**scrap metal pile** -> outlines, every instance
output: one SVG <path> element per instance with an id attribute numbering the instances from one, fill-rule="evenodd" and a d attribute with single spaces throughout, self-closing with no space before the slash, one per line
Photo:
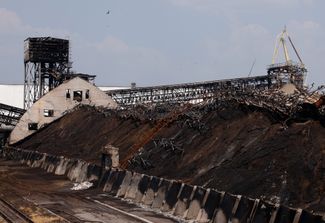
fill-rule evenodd
<path id="1" fill-rule="evenodd" d="M 320 98 L 320 93 L 324 90 L 324 86 L 321 86 L 314 90 L 296 90 L 291 94 L 286 94 L 279 89 L 270 90 L 264 91 L 255 91 L 247 92 L 246 94 L 239 97 L 234 96 L 233 98 L 239 102 L 239 103 L 243 103 L 248 105 L 252 105 L 258 107 L 274 112 L 278 114 L 282 117 L 294 118 L 301 109 L 303 109 L 301 105 L 306 104 L 313 104 L 316 100 Z M 319 111 L 322 113 L 322 110 Z"/>
<path id="2" fill-rule="evenodd" d="M 296 116 L 302 108 L 302 104 L 312 104 L 324 94 L 325 86 L 321 86 L 315 89 L 295 89 L 293 93 L 288 94 L 279 89 L 270 89 L 266 90 L 256 89 L 247 89 L 244 91 L 235 91 L 217 92 L 194 104 L 193 105 L 193 109 L 184 113 L 185 118 L 185 123 L 191 127 L 204 128 L 199 121 L 202 116 L 207 112 L 224 108 L 227 104 L 231 104 L 235 103 L 240 104 L 244 104 L 248 106 L 253 106 L 270 112 L 274 112 L 275 117 L 283 119 L 293 118 L 297 118 Z M 155 104 L 138 104 L 119 108 L 117 114 L 122 118 L 126 119 L 131 118 L 136 120 L 145 121 L 149 120 L 154 121 L 162 118 L 169 112 L 182 105 L 182 103 L 175 104 L 166 102 L 167 103 Z M 112 113 L 112 111 L 99 108 L 98 110 L 108 115 Z M 320 114 L 324 114 L 324 106 L 319 109 Z M 200 112 L 196 112 L 195 110 L 200 110 Z"/>
<path id="3" fill-rule="evenodd" d="M 215 92 L 214 95 L 204 99 L 198 103 L 194 104 L 177 118 L 176 122 L 179 128 L 187 128 L 196 131 L 200 134 L 208 134 L 210 129 L 203 119 L 208 114 L 213 111 L 217 111 L 236 106 L 248 106 L 268 113 L 273 120 L 282 124 L 284 129 L 288 128 L 289 124 L 295 122 L 303 122 L 309 120 L 318 120 L 325 126 L 324 106 L 316 107 L 315 104 L 316 99 L 321 98 L 322 91 L 325 89 L 323 85 L 314 90 L 308 89 L 299 90 L 295 89 L 289 95 L 280 89 L 271 89 L 267 90 L 253 89 L 249 89 L 242 91 Z M 168 138 L 159 138 L 154 134 L 151 139 L 155 145 L 149 149 L 142 148 L 147 142 L 137 148 L 128 161 L 129 168 L 141 167 L 142 170 L 148 170 L 154 168 L 154 164 L 150 161 L 150 157 L 154 154 L 159 153 L 163 153 L 163 159 L 170 156 L 182 156 L 184 152 L 183 144 L 175 141 L 176 136 Z M 123 107 L 116 114 L 123 119 L 132 119 L 139 122 L 139 125 L 144 122 L 149 121 L 154 125 L 174 111 L 181 108 L 185 106 L 181 104 L 177 104 L 179 108 L 174 104 L 165 103 L 161 104 L 139 104 L 135 106 Z M 103 111 L 107 115 L 113 111 Z M 325 101 L 322 101 L 323 105 L 325 104 Z"/>
<path id="4" fill-rule="evenodd" d="M 315 102 L 324 94 L 323 86 L 315 91 L 307 90 L 286 94 L 279 90 L 259 91 L 255 90 L 227 93 L 217 93 L 196 104 L 172 104 L 140 105 L 121 108 L 117 110 L 81 106 L 17 145 L 21 148 L 82 159 L 92 162 L 100 162 L 102 148 L 109 143 L 119 149 L 120 161 L 128 160 L 128 169 L 147 174 L 185 182 L 258 198 L 284 203 L 290 206 L 306 208 L 313 210 L 325 210 L 325 180 L 324 176 L 325 166 L 323 150 L 325 142 L 325 135 L 323 105 L 317 111 L 317 116 L 308 112 L 311 108 L 316 108 Z"/>

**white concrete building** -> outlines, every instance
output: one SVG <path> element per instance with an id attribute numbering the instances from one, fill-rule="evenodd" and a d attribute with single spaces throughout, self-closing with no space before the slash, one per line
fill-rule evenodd
<path id="1" fill-rule="evenodd" d="M 24 85 L 12 85 L 0 84 L 0 103 L 9 105 L 20 108 L 23 108 L 24 102 Z"/>
<path id="2" fill-rule="evenodd" d="M 116 108 L 117 106 L 116 102 L 104 92 L 92 84 L 78 77 L 65 82 L 49 92 L 31 106 L 31 108 L 27 110 L 13 130 L 10 136 L 9 143 L 13 144 L 25 138 L 44 126 L 63 116 L 66 112 L 80 104 L 85 104 L 95 106 L 101 106 L 111 108 Z"/>
<path id="3" fill-rule="evenodd" d="M 24 107 L 24 85 L 20 84 L 0 84 L 0 103 L 10 105 L 15 107 L 22 108 Z M 99 86 L 98 88 L 103 91 L 115 90 L 120 89 L 127 89 L 131 87 L 126 87 L 106 86 Z"/>

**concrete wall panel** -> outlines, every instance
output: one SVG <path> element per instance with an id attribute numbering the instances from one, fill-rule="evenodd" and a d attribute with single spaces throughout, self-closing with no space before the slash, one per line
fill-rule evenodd
<path id="1" fill-rule="evenodd" d="M 192 200 L 190 203 L 187 214 L 185 218 L 188 219 L 196 219 L 198 216 L 201 209 L 203 205 L 204 200 L 207 190 L 201 187 L 196 187 Z"/>
<path id="2" fill-rule="evenodd" d="M 257 206 L 257 208 L 255 212 L 255 214 L 252 220 L 252 223 L 269 223 L 271 218 L 273 214 L 276 210 L 276 208 L 275 206 L 265 202 L 261 201 L 260 201 Z"/>
<path id="3" fill-rule="evenodd" d="M 148 188 L 144 197 L 142 201 L 142 203 L 148 206 L 151 206 L 153 202 L 155 197 L 158 190 L 159 184 L 161 180 L 160 178 L 153 176 L 150 181 L 148 187 Z"/>
<path id="4" fill-rule="evenodd" d="M 88 181 L 92 182 L 94 181 L 98 181 L 99 178 L 101 173 L 101 166 L 94 164 L 89 164 L 87 171 L 87 177 Z"/>
<path id="5" fill-rule="evenodd" d="M 148 188 L 149 183 L 151 179 L 151 177 L 147 175 L 143 175 L 143 176 L 138 185 L 138 188 L 135 200 L 135 202 L 140 203 L 141 203 Z"/>
<path id="6" fill-rule="evenodd" d="M 118 174 L 116 179 L 113 183 L 110 193 L 111 195 L 116 196 L 124 179 L 126 175 L 126 171 L 124 170 L 120 171 L 118 171 Z"/>
<path id="7" fill-rule="evenodd" d="M 109 178 L 112 171 L 110 168 L 109 170 L 105 170 L 102 174 L 102 175 L 99 180 L 97 184 L 97 187 L 100 188 L 104 188 L 105 185 Z"/>
<path id="8" fill-rule="evenodd" d="M 76 162 L 71 168 L 67 175 L 67 176 L 71 181 L 82 182 L 84 179 L 86 174 L 85 172 L 87 169 L 86 165 L 87 165 L 84 161 L 78 160 Z"/>
<path id="9" fill-rule="evenodd" d="M 118 176 L 118 170 L 116 169 L 112 169 L 112 170 L 109 175 L 107 179 L 103 188 L 103 191 L 109 193 L 111 192 L 114 182 L 117 180 Z"/>
<path id="10" fill-rule="evenodd" d="M 188 220 L 199 222 L 206 222 L 210 221 L 220 223 L 282 223 L 324 223 L 323 217 L 303 210 L 290 208 L 283 206 L 279 206 L 262 201 L 250 199 L 243 196 L 237 196 L 226 193 L 204 188 L 191 186 L 180 182 L 167 180 L 131 172 L 110 169 L 105 171 L 98 181 L 96 186 L 114 195 L 131 199 L 136 203 L 143 203 L 154 208 L 160 209 L 163 211 L 171 211 L 174 215 L 182 217 Z M 100 166 L 88 163 L 81 160 L 69 159 L 36 152 L 10 148 L 4 148 L 2 155 L 8 159 L 12 159 L 26 164 L 32 167 L 40 167 L 50 172 L 54 172 L 61 175 L 64 173 L 73 181 L 82 181 L 92 179 L 97 180 L 102 171 Z"/>
<path id="11" fill-rule="evenodd" d="M 184 184 L 183 183 L 182 189 L 175 207 L 174 215 L 178 216 L 183 217 L 189 206 L 192 196 L 194 188 L 195 187 L 190 185 Z"/>
<path id="12" fill-rule="evenodd" d="M 172 210 L 176 204 L 178 199 L 178 194 L 179 194 L 182 187 L 182 182 L 172 181 L 172 183 L 170 187 L 166 193 L 165 199 L 165 203 L 164 204 L 161 208 L 161 211 L 165 212 L 169 211 L 173 211 Z"/>
<path id="13" fill-rule="evenodd" d="M 46 154 L 42 154 L 42 157 L 38 160 L 33 163 L 33 167 L 41 168 L 43 164 L 44 163 L 46 158 Z"/>
<path id="14" fill-rule="evenodd" d="M 138 173 L 134 173 L 131 180 L 130 184 L 126 192 L 125 197 L 125 198 L 134 200 L 136 198 L 137 190 L 138 192 L 138 187 L 139 183 L 143 176 L 143 175 Z"/>
<path id="15" fill-rule="evenodd" d="M 325 220 L 322 220 L 322 216 L 317 215 L 313 215 L 313 214 L 307 211 L 303 210 L 302 210 L 299 221 L 298 223 L 324 223 L 325 221 Z"/>
<path id="16" fill-rule="evenodd" d="M 255 200 L 242 196 L 240 200 L 237 208 L 232 218 L 232 222 L 248 223 L 250 220 L 251 213 L 252 213 L 255 201 Z"/>
<path id="17" fill-rule="evenodd" d="M 275 221 L 273 222 L 278 223 L 293 223 L 296 214 L 296 210 L 294 209 L 289 208 L 281 205 L 278 209 L 276 214 Z"/>
<path id="18" fill-rule="evenodd" d="M 165 200 L 166 194 L 171 184 L 171 181 L 164 179 L 162 179 L 158 187 L 157 193 L 155 197 L 151 207 L 154 208 L 158 208 L 160 209 L 162 207 L 163 203 Z"/>
<path id="19" fill-rule="evenodd" d="M 132 176 L 133 176 L 132 172 L 128 171 L 126 171 L 125 176 L 121 185 L 116 195 L 118 197 L 124 197 L 129 186 L 131 182 Z"/>
<path id="20" fill-rule="evenodd" d="M 62 156 L 60 162 L 55 171 L 55 174 L 58 175 L 65 175 L 67 172 L 69 161 L 70 160 L 63 157 Z"/>
<path id="21" fill-rule="evenodd" d="M 199 219 L 203 222 L 207 221 L 212 220 L 215 212 L 217 208 L 219 208 L 220 203 L 222 198 L 224 194 L 225 193 L 214 190 L 211 189 L 207 191 L 207 197 L 205 202 L 200 212 Z"/>

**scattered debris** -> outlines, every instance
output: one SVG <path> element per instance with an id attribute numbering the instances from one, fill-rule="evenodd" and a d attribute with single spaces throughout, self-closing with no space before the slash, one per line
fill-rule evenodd
<path id="1" fill-rule="evenodd" d="M 241 194 L 257 198 L 264 196 L 266 200 L 275 201 L 291 206 L 299 207 L 317 211 L 325 208 L 323 165 L 323 150 L 325 129 L 321 124 L 324 106 L 319 107 L 319 117 L 307 117 L 308 122 L 301 123 L 299 119 L 299 106 L 304 103 L 314 103 L 322 96 L 319 92 L 313 93 L 298 91 L 288 95 L 279 90 L 267 91 L 252 90 L 244 93 L 215 93 L 215 97 L 201 104 L 192 104 L 190 109 L 183 112 L 175 120 L 164 127 L 138 150 L 129 162 L 128 168 L 135 171 L 155 176 L 181 180 L 185 182 L 215 188 L 237 194 Z M 83 159 L 91 162 L 100 163 L 100 149 L 108 143 L 119 148 L 120 159 L 125 160 L 133 145 L 137 143 L 164 118 L 169 116 L 178 106 L 166 104 L 153 106 L 143 105 L 117 110 L 109 110 L 84 106 L 48 126 L 17 146 L 27 149 L 34 149 L 39 151 Z M 205 133 L 198 130 L 206 129 Z"/>
<path id="2" fill-rule="evenodd" d="M 71 190 L 84 190 L 88 189 L 93 186 L 93 183 L 86 181 L 84 182 L 78 183 L 74 183 L 73 188 L 72 186 Z"/>
<path id="3" fill-rule="evenodd" d="M 168 138 L 162 138 L 157 140 L 153 140 L 154 143 L 156 148 L 161 148 L 168 152 L 169 151 L 170 151 L 175 154 L 182 153 L 185 151 L 181 148 L 182 146 L 180 144 L 175 142 L 174 138 L 166 139 Z"/>

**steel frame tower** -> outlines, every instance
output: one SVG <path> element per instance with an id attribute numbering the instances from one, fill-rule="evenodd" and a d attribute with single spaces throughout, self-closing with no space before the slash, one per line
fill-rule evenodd
<path id="1" fill-rule="evenodd" d="M 37 37 L 35 38 L 27 38 L 24 42 L 24 110 L 30 108 L 32 104 L 48 92 L 63 82 L 69 74 L 69 71 L 71 67 L 71 63 L 69 61 L 69 40 L 47 37 Z"/>
<path id="2" fill-rule="evenodd" d="M 283 31 L 277 36 L 273 55 L 272 60 L 272 65 L 268 66 L 267 71 L 269 76 L 275 83 L 279 88 L 284 84 L 289 83 L 295 84 L 294 85 L 299 88 L 303 88 L 304 86 L 305 78 L 307 74 L 307 70 L 294 44 L 285 27 Z M 290 59 L 288 48 L 286 44 L 288 40 L 297 58 L 298 58 L 299 62 L 295 62 Z M 278 58 L 279 48 L 282 47 L 284 55 L 285 62 L 281 63 L 275 63 L 277 56 Z"/>

